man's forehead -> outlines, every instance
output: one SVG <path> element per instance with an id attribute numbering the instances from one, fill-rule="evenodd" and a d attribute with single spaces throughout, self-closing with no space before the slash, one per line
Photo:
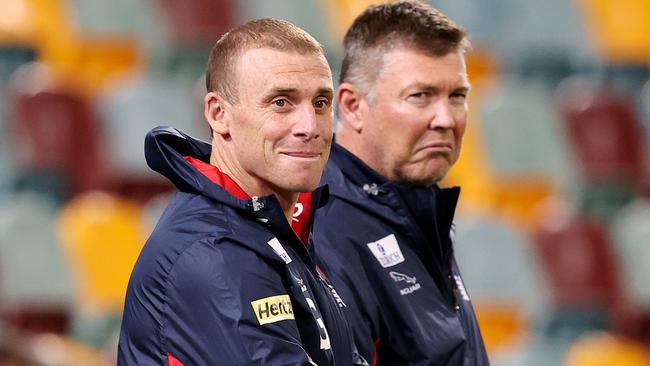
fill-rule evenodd
<path id="1" fill-rule="evenodd" d="M 431 81 L 443 79 L 459 84 L 458 86 L 470 87 L 464 56 L 461 51 L 454 51 L 442 56 L 436 56 L 421 50 L 410 48 L 398 48 L 386 54 L 384 60 L 384 66 L 379 74 L 387 75 L 391 73 L 397 73 L 404 81 L 411 79 L 415 82 L 426 82 L 427 78 Z M 431 72 L 424 73 L 422 69 L 431 69 Z M 404 68 L 412 72 L 404 72 Z M 444 74 L 439 71 L 449 71 Z"/>
<path id="2" fill-rule="evenodd" d="M 331 73 L 326 59 L 322 53 L 318 52 L 313 52 L 301 53 L 297 51 L 290 50 L 290 51 L 274 49 L 274 48 L 263 47 L 261 48 L 254 48 L 244 51 L 239 58 L 240 65 L 253 66 L 257 68 L 268 69 L 274 69 L 280 72 L 296 72 L 302 69 L 308 69 L 321 70 L 327 74 Z"/>
<path id="3" fill-rule="evenodd" d="M 260 49 L 253 49 L 242 56 L 239 69 L 240 80 L 245 80 L 266 92 L 272 90 L 288 93 L 306 92 L 315 93 L 332 93 L 333 83 L 330 69 L 322 54 L 316 53 L 301 54 L 296 52 L 289 52 L 265 48 Z"/>

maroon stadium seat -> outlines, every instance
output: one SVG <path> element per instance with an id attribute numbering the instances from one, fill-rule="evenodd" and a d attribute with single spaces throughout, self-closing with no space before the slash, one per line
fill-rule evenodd
<path id="1" fill-rule="evenodd" d="M 168 29 L 172 32 L 172 36 L 177 45 L 194 46 L 207 44 L 212 45 L 220 35 L 224 33 L 233 26 L 235 19 L 234 5 L 232 0 L 194 0 L 190 1 L 182 0 L 159 0 L 158 2 L 168 24 Z"/>
<path id="2" fill-rule="evenodd" d="M 582 79 L 573 79 L 565 82 L 558 90 L 559 109 L 563 117 L 570 143 L 572 146 L 583 176 L 588 182 L 598 183 L 609 182 L 628 183 L 635 186 L 644 172 L 646 157 L 642 127 L 633 102 L 633 98 L 617 92 L 601 84 Z"/>
<path id="3" fill-rule="evenodd" d="M 15 88 L 12 93 L 12 109 L 15 117 L 9 120 L 9 140 L 18 161 L 19 170 L 34 177 L 44 174 L 53 173 L 65 181 L 65 192 L 67 196 L 100 187 L 105 170 L 100 157 L 100 133 L 94 111 L 89 101 L 81 95 L 69 90 L 51 85 L 45 88 Z"/>

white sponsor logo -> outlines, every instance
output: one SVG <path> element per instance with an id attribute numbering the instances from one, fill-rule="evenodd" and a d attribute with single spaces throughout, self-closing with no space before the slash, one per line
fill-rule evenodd
<path id="1" fill-rule="evenodd" d="M 421 287 L 422 286 L 418 283 L 414 283 L 416 284 L 410 286 L 406 288 L 400 289 L 400 293 L 402 296 L 405 295 L 412 293 L 420 289 Z"/>
<path id="2" fill-rule="evenodd" d="M 324 282 L 327 287 L 330 291 L 335 300 L 340 308 L 347 307 L 347 306 L 343 301 L 335 289 L 332 285 L 326 282 Z"/>
<path id="3" fill-rule="evenodd" d="M 304 207 L 302 203 L 298 202 L 295 205 L 294 213 L 293 213 L 292 217 L 292 221 L 299 222 L 299 218 L 302 213 L 303 213 L 304 209 Z"/>
<path id="4" fill-rule="evenodd" d="M 462 299 L 466 301 L 470 301 L 470 299 L 460 276 L 456 275 L 452 276 L 454 277 L 456 284 L 460 294 L 461 294 Z"/>
<path id="5" fill-rule="evenodd" d="M 267 242 L 275 252 L 278 256 L 284 260 L 286 264 L 288 264 L 292 261 L 288 254 L 283 247 L 277 238 L 273 238 Z"/>
<path id="6" fill-rule="evenodd" d="M 410 284 L 408 287 L 400 289 L 400 294 L 403 296 L 414 292 L 420 289 L 421 285 L 417 281 L 416 277 L 409 276 L 405 274 L 393 271 L 390 271 L 389 273 L 392 279 L 396 282 L 405 282 L 406 284 Z"/>
<path id="7" fill-rule="evenodd" d="M 327 330 L 321 317 L 316 317 L 316 321 L 320 331 L 320 349 L 330 349 L 331 347 L 329 336 Z M 313 314 L 316 314 L 316 307 L 312 299 L 306 296 L 305 297 L 306 301 L 311 310 Z"/>
<path id="8" fill-rule="evenodd" d="M 292 274 L 293 278 L 295 279 L 297 284 L 299 285 L 305 299 L 309 307 L 311 312 L 315 319 L 319 330 L 320 338 L 320 349 L 331 349 L 330 339 L 326 328 L 321 316 L 313 300 L 312 299 L 307 287 L 302 279 L 297 277 Z"/>
<path id="9" fill-rule="evenodd" d="M 405 260 L 394 234 L 391 234 L 377 241 L 366 244 L 372 253 L 377 259 L 384 269 L 385 268 L 390 267 L 402 262 Z"/>
<path id="10" fill-rule="evenodd" d="M 392 279 L 396 282 L 405 281 L 403 282 L 415 284 L 416 282 L 416 277 L 411 277 L 407 275 L 398 272 L 392 271 L 389 272 L 389 273 Z"/>

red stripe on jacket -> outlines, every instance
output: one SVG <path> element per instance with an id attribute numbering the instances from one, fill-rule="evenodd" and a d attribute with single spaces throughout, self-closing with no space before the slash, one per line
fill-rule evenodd
<path id="1" fill-rule="evenodd" d="M 220 171 L 217 167 L 190 156 L 185 156 L 184 159 L 214 183 L 222 187 L 230 194 L 240 199 L 250 199 L 251 197 L 228 175 Z M 312 192 L 299 193 L 292 219 L 291 226 L 306 247 L 308 243 L 309 226 L 312 204 Z"/>

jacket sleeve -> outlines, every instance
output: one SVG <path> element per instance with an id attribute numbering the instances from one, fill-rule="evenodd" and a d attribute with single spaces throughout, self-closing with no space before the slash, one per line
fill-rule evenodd
<path id="1" fill-rule="evenodd" d="M 253 252 L 231 243 L 222 243 L 216 246 L 208 242 L 197 242 L 180 255 L 172 270 L 168 285 L 167 318 L 161 325 L 161 342 L 166 349 L 169 365 L 312 365 L 310 358 L 302 347 L 288 290 L 283 283 L 282 277 L 272 267 Z"/>

